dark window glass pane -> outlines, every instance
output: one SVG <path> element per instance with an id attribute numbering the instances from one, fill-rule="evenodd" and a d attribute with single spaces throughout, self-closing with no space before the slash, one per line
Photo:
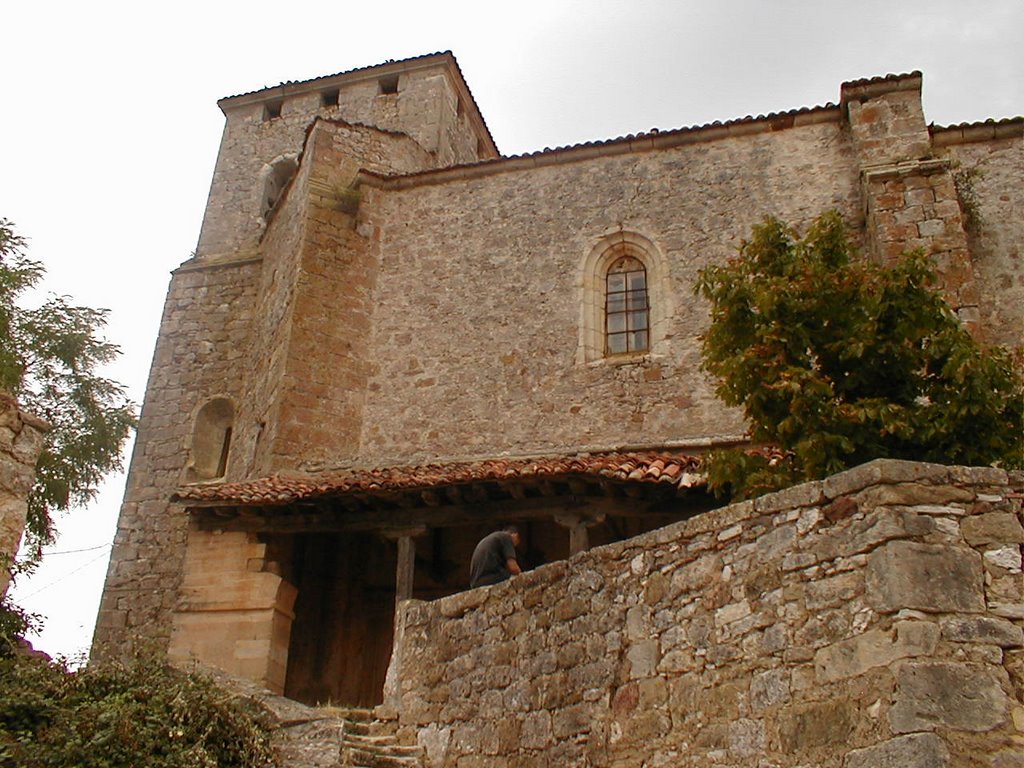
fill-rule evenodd
<path id="1" fill-rule="evenodd" d="M 608 354 L 619 354 L 627 351 L 627 343 L 626 334 L 610 334 L 608 337 Z"/>
<path id="2" fill-rule="evenodd" d="M 626 276 L 621 273 L 609 273 L 607 279 L 607 293 L 620 292 L 625 290 L 626 280 Z"/>
<path id="3" fill-rule="evenodd" d="M 648 305 L 646 291 L 631 291 L 626 294 L 628 303 L 628 309 L 635 310 L 646 309 Z"/>
<path id="4" fill-rule="evenodd" d="M 646 273 L 642 271 L 638 272 L 631 272 L 627 274 L 627 279 L 629 290 L 641 290 L 646 288 Z"/>
<path id="5" fill-rule="evenodd" d="M 649 297 L 647 291 L 646 269 L 640 260 L 629 256 L 623 256 L 615 261 L 606 274 L 605 310 L 606 353 L 610 355 L 631 352 L 646 352 L 649 345 Z"/>
<path id="6" fill-rule="evenodd" d="M 629 347 L 630 351 L 643 351 L 648 349 L 648 335 L 647 331 L 639 331 L 629 334 Z"/>

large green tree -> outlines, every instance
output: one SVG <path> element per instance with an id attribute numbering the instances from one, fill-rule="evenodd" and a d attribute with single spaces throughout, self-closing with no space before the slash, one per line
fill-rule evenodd
<path id="1" fill-rule="evenodd" d="M 0 218 L 0 388 L 15 396 L 21 408 L 45 420 L 51 425 L 38 463 L 36 481 L 29 499 L 27 539 L 37 556 L 39 548 L 53 539 L 53 514 L 92 499 L 103 476 L 121 467 L 122 448 L 135 423 L 135 409 L 121 385 L 101 375 L 101 368 L 119 355 L 119 349 L 99 336 L 106 322 L 107 311 L 74 305 L 67 296 L 50 296 L 34 307 L 26 306 L 25 294 L 45 277 L 44 265 L 25 256 L 26 243 L 8 220 Z"/>
<path id="2" fill-rule="evenodd" d="M 754 443 L 776 451 L 722 451 L 708 461 L 711 486 L 747 497 L 828 474 L 880 457 L 958 464 L 1020 466 L 1024 455 L 1024 390 L 1010 350 L 985 347 L 970 334 L 936 288 L 934 275 L 924 254 L 909 253 L 895 265 L 887 267 L 857 256 L 839 214 L 833 210 L 818 217 L 803 237 L 775 217 L 764 220 L 727 264 L 702 269 L 695 289 L 711 303 L 712 323 L 703 341 L 704 367 L 718 378 L 717 393 L 727 404 L 743 408 Z"/>

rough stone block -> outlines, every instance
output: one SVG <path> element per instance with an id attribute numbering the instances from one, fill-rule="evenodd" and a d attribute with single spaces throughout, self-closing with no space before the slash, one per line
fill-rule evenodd
<path id="1" fill-rule="evenodd" d="M 979 732 L 988 731 L 1004 723 L 1008 716 L 1008 697 L 988 670 L 979 666 L 946 662 L 906 662 L 897 672 L 897 689 L 893 705 L 889 713 L 890 725 L 895 733 L 907 733 L 945 728 Z"/>
<path id="2" fill-rule="evenodd" d="M 756 674 L 751 681 L 750 694 L 750 705 L 753 712 L 757 713 L 788 700 L 790 692 L 789 670 L 783 668 L 769 670 Z"/>
<path id="3" fill-rule="evenodd" d="M 844 699 L 812 703 L 790 708 L 782 713 L 779 718 L 779 734 L 781 750 L 788 754 L 824 747 L 835 748 L 836 745 L 845 743 L 852 732 L 858 715 L 856 705 L 850 700 Z"/>
<path id="4" fill-rule="evenodd" d="M 866 574 L 867 600 L 873 608 L 883 613 L 891 613 L 907 608 L 930 612 L 954 612 L 977 613 L 985 609 L 983 573 L 980 555 L 972 550 L 902 541 L 892 541 L 881 547 L 870 555 Z"/>
<path id="5" fill-rule="evenodd" d="M 1015 574 L 1021 573 L 1022 569 L 1022 554 L 1020 546 L 1015 545 L 986 551 L 983 556 L 984 562 L 987 566 L 991 566 Z"/>
<path id="6" fill-rule="evenodd" d="M 898 737 L 871 747 L 854 750 L 848 753 L 843 764 L 844 768 L 947 768 L 950 764 L 950 756 L 945 744 L 940 737 L 932 733 L 917 733 Z"/>
<path id="7" fill-rule="evenodd" d="M 858 676 L 874 667 L 886 666 L 898 659 L 931 655 L 935 650 L 940 634 L 939 625 L 925 621 L 908 621 L 896 623 L 894 633 L 878 630 L 871 631 L 845 641 L 820 649 L 815 656 L 816 674 L 821 681 L 826 682 Z"/>
<path id="8" fill-rule="evenodd" d="M 638 643 L 630 647 L 627 652 L 627 657 L 629 664 L 629 677 L 634 680 L 652 677 L 657 674 L 657 667 L 660 660 L 659 647 L 657 640 L 650 640 Z"/>
<path id="9" fill-rule="evenodd" d="M 780 491 L 763 496 L 755 500 L 755 508 L 758 513 L 763 514 L 799 507 L 813 506 L 825 500 L 821 481 L 814 481 L 805 483 Z"/>
<path id="10" fill-rule="evenodd" d="M 872 485 L 882 485 L 895 483 L 924 481 L 935 482 L 945 481 L 949 475 L 949 468 L 942 465 L 902 461 L 890 459 L 878 459 L 829 477 L 822 481 L 824 494 L 831 499 L 857 492 Z"/>
<path id="11" fill-rule="evenodd" d="M 1006 512 L 993 512 L 984 514 L 967 517 L 961 522 L 961 528 L 965 539 L 970 545 L 1024 543 L 1024 528 L 1015 514 Z"/>
<path id="12" fill-rule="evenodd" d="M 965 642 L 995 645 L 1004 648 L 1016 648 L 1024 646 L 1024 628 L 1004 619 L 985 616 L 957 616 L 943 619 L 941 623 L 941 632 L 943 639 L 954 642 Z"/>
<path id="13" fill-rule="evenodd" d="M 729 724 L 728 738 L 729 752 L 734 755 L 741 758 L 751 758 L 763 754 L 765 741 L 764 722 L 760 720 L 740 719 Z"/>
<path id="14" fill-rule="evenodd" d="M 528 749 L 544 749 L 552 743 L 553 736 L 551 716 L 547 711 L 531 712 L 525 717 L 520 734 L 520 742 L 522 747 Z"/>
<path id="15" fill-rule="evenodd" d="M 843 604 L 848 602 L 863 592 L 864 587 L 862 574 L 857 571 L 837 575 L 832 577 L 812 581 L 807 584 L 805 595 L 805 603 L 808 610 L 812 612 L 825 608 Z"/>

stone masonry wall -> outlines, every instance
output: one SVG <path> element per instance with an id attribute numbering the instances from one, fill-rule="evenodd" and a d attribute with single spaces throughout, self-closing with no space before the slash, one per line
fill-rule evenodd
<path id="1" fill-rule="evenodd" d="M 964 218 L 975 271 L 980 289 L 979 324 L 985 339 L 991 342 L 1019 346 L 1024 344 L 1024 190 L 1024 118 L 1004 123 L 937 129 L 935 136 L 936 152 L 951 159 L 952 175 L 960 187 L 961 204 L 966 208 Z"/>
<path id="2" fill-rule="evenodd" d="M 177 601 L 186 537 L 187 517 L 181 508 L 168 502 L 172 493 L 184 480 L 196 412 L 210 397 L 225 396 L 237 403 L 240 399 L 246 350 L 250 342 L 250 326 L 259 274 L 259 261 L 246 260 L 209 266 L 186 266 L 178 269 L 172 279 L 146 392 L 94 638 L 94 655 L 128 653 L 136 640 L 152 639 L 165 644 L 170 632 L 171 613 Z"/>
<path id="3" fill-rule="evenodd" d="M 822 768 L 1019 766 L 1024 747 L 1024 586 L 1021 574 L 1023 473 L 878 460 L 832 477 L 726 508 L 530 572 L 501 585 L 464 592 L 431 603 L 405 602 L 386 695 L 398 711 L 403 732 L 425 748 L 428 768 L 505 768 L 531 766 L 731 766 L 735 768 Z"/>
<path id="4" fill-rule="evenodd" d="M 370 296 L 376 277 L 376 229 L 367 220 L 367 209 L 354 182 L 360 168 L 381 172 L 405 172 L 427 168 L 432 158 L 407 137 L 357 125 L 321 120 L 311 127 L 296 175 L 272 216 L 260 249 L 263 260 L 253 339 L 249 348 L 245 392 L 237 424 L 233 469 L 249 477 L 294 468 L 301 461 L 342 460 L 357 448 L 361 419 L 360 405 L 365 386 Z"/>
<path id="5" fill-rule="evenodd" d="M 10 581 L 10 566 L 19 549 L 26 522 L 27 510 L 27 498 L 34 483 L 36 462 L 43 447 L 45 433 L 50 427 L 39 419 L 20 411 L 15 400 L 5 393 L 0 392 L 0 597 L 6 594 Z"/>
<path id="6" fill-rule="evenodd" d="M 260 215 L 260 170 L 279 156 L 301 152 L 306 130 L 317 117 L 339 119 L 409 136 L 430 158 L 429 168 L 478 160 L 474 131 L 466 118 L 457 115 L 457 99 L 444 62 L 427 68 L 400 73 L 398 94 L 380 94 L 376 76 L 342 84 L 336 105 L 324 106 L 317 91 L 281 97 L 280 116 L 267 120 L 265 103 L 278 100 L 273 90 L 261 100 L 238 104 L 224 102 L 226 122 L 212 182 L 198 248 L 200 258 L 214 258 L 240 251 L 255 250 L 263 231 Z"/>
<path id="7" fill-rule="evenodd" d="M 371 348 L 373 357 L 360 455 L 369 463 L 401 463 L 513 453 L 544 453 L 704 439 L 745 433 L 740 416 L 715 398 L 710 380 L 700 371 L 699 337 L 709 323 L 707 305 L 692 292 L 699 268 L 729 259 L 754 224 L 770 213 L 800 226 L 828 208 L 838 208 L 856 230 L 862 223 L 858 168 L 837 110 L 832 120 L 771 132 L 691 144 L 664 151 L 601 157 L 383 192 L 381 215 L 381 256 Z M 653 242 L 667 261 L 672 308 L 664 350 L 624 364 L 621 360 L 577 361 L 578 328 L 583 297 L 582 265 L 597 242 L 622 228 Z"/>
<path id="8" fill-rule="evenodd" d="M 891 264 L 902 258 L 905 253 L 919 249 L 927 254 L 937 271 L 939 286 L 964 323 L 976 330 L 978 326 L 978 287 L 949 160 L 934 157 L 921 102 L 921 74 L 914 74 L 843 84 L 841 97 L 860 164 L 870 254 L 883 263 Z"/>

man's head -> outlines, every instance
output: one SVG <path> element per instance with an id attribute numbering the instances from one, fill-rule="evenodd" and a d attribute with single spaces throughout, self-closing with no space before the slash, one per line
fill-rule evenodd
<path id="1" fill-rule="evenodd" d="M 508 525 L 503 528 L 503 531 L 509 534 L 512 539 L 514 546 L 518 547 L 521 542 L 521 535 L 518 528 L 513 525 Z"/>

